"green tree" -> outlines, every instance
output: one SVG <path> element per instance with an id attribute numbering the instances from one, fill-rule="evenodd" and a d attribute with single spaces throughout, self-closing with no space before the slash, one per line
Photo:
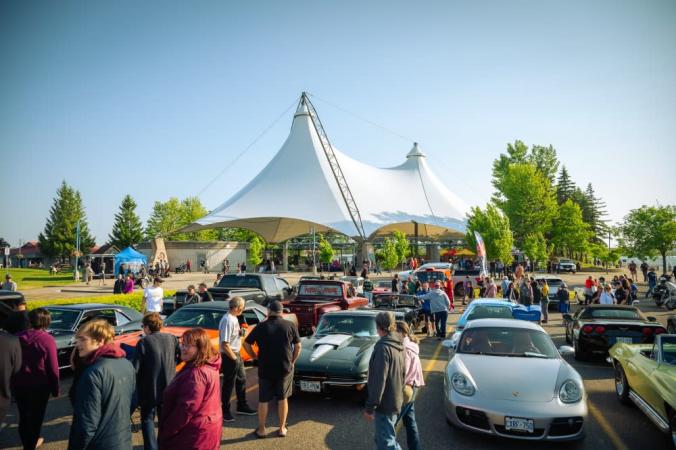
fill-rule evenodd
<path id="1" fill-rule="evenodd" d="M 553 221 L 551 232 L 551 241 L 556 251 L 571 257 L 572 252 L 583 252 L 587 250 L 588 240 L 591 234 L 590 226 L 583 221 L 581 207 L 569 199 L 559 206 L 557 215 Z"/>
<path id="2" fill-rule="evenodd" d="M 476 239 L 474 233 L 476 231 L 480 233 L 484 241 L 488 260 L 499 260 L 506 264 L 510 264 L 512 261 L 513 236 L 511 231 L 508 217 L 501 212 L 499 208 L 490 202 L 483 211 L 480 207 L 473 207 L 467 217 L 467 228 L 465 240 L 469 246 L 476 249 Z"/>
<path id="3" fill-rule="evenodd" d="M 395 230 L 393 233 L 393 237 L 395 244 L 396 252 L 397 256 L 398 264 L 401 264 L 405 262 L 407 257 L 411 254 L 410 244 L 409 243 L 405 233 Z"/>
<path id="4" fill-rule="evenodd" d="M 567 200 L 572 198 L 576 188 L 575 184 L 571 179 L 567 170 L 565 166 L 562 166 L 557 183 L 556 188 L 556 192 L 558 204 L 563 204 Z"/>
<path id="5" fill-rule="evenodd" d="M 620 248 L 612 249 L 608 248 L 606 244 L 601 242 L 597 242 L 590 245 L 590 251 L 593 257 L 597 259 L 607 268 L 611 265 L 616 264 L 620 258 L 622 252 Z"/>
<path id="6" fill-rule="evenodd" d="M 0 249 L 3 249 L 7 247 L 11 247 L 9 243 L 3 238 L 0 237 Z"/>
<path id="7" fill-rule="evenodd" d="M 381 256 L 382 260 L 382 265 L 384 269 L 390 271 L 396 267 L 399 263 L 399 257 L 397 249 L 397 245 L 395 240 L 391 238 L 385 238 L 383 242 L 383 246 L 379 252 Z"/>
<path id="8" fill-rule="evenodd" d="M 503 199 L 496 203 L 508 218 L 517 246 L 523 250 L 523 246 L 526 236 L 534 233 L 544 236 L 551 229 L 551 223 L 557 212 L 557 205 L 548 179 L 542 174 L 530 162 L 520 164 L 513 164 L 509 166 L 501 183 L 502 188 L 501 195 Z"/>
<path id="9" fill-rule="evenodd" d="M 528 162 L 533 163 L 540 173 L 548 179 L 551 186 L 553 186 L 559 166 L 556 150 L 551 145 L 547 147 L 538 145 L 532 145 L 530 153 L 528 157 Z"/>
<path id="10" fill-rule="evenodd" d="M 541 232 L 535 232 L 526 235 L 521 246 L 522 251 L 527 255 L 531 262 L 533 268 L 535 268 L 537 263 L 546 260 L 548 256 L 548 251 L 545 239 Z"/>
<path id="11" fill-rule="evenodd" d="M 192 240 L 201 241 L 216 240 L 219 234 L 217 230 L 203 230 L 199 231 L 178 233 L 178 230 L 194 222 L 198 219 L 208 214 L 207 210 L 201 203 L 197 197 L 189 197 L 180 202 L 177 198 L 172 197 L 167 202 L 160 202 L 156 201 L 146 226 L 146 237 L 150 239 L 157 236 L 161 236 L 169 240 Z"/>
<path id="12" fill-rule="evenodd" d="M 264 243 L 263 239 L 255 235 L 249 243 L 248 257 L 248 261 L 254 268 L 261 264 L 263 260 L 263 251 L 265 243 Z"/>
<path id="13" fill-rule="evenodd" d="M 335 252 L 330 242 L 321 234 L 319 234 L 319 258 L 321 263 L 326 264 L 330 264 L 333 260 Z"/>
<path id="14" fill-rule="evenodd" d="M 79 191 L 74 190 L 64 180 L 58 190 L 45 225 L 44 231 L 38 237 L 42 254 L 52 257 L 59 257 L 63 259 L 67 259 L 72 256 L 76 247 L 76 231 L 78 220 L 80 223 L 80 246 L 81 252 L 86 252 L 95 245 L 95 240 L 90 234 L 84 209 Z"/>
<path id="15" fill-rule="evenodd" d="M 539 173 L 546 178 L 551 189 L 553 185 L 559 165 L 557 157 L 556 151 L 551 145 L 547 147 L 534 144 L 530 150 L 522 141 L 518 140 L 513 144 L 507 144 L 507 154 L 500 154 L 498 158 L 493 162 L 492 178 L 492 183 L 496 190 L 493 198 L 498 201 L 503 200 L 503 184 L 510 166 L 516 164 L 532 164 Z"/>
<path id="16" fill-rule="evenodd" d="M 620 246 L 625 250 L 628 256 L 635 256 L 639 257 L 661 255 L 663 264 L 663 272 L 666 273 L 667 269 L 666 257 L 667 253 L 676 247 L 676 205 L 660 206 L 653 207 L 644 205 L 640 208 L 631 210 L 618 228 Z"/>
<path id="17" fill-rule="evenodd" d="M 126 195 L 123 200 L 119 208 L 119 212 L 115 215 L 115 220 L 111 234 L 109 234 L 109 243 L 120 249 L 135 245 L 142 241 L 143 237 L 143 230 L 141 220 L 135 212 L 137 205 L 130 195 Z"/>
<path id="18" fill-rule="evenodd" d="M 146 226 L 146 238 L 151 239 L 160 236 L 166 239 L 172 239 L 172 234 L 183 225 L 181 214 L 181 203 L 177 198 L 173 197 L 165 202 L 156 201 Z"/>
<path id="19" fill-rule="evenodd" d="M 586 205 L 586 212 L 583 208 L 583 211 L 587 214 L 583 214 L 583 218 L 590 226 L 593 232 L 593 234 L 597 239 L 602 240 L 607 235 L 609 228 L 603 217 L 607 215 L 605 202 L 599 197 L 597 197 L 591 183 L 588 184 L 584 194 Z"/>
<path id="20" fill-rule="evenodd" d="M 258 236 L 255 232 L 242 228 L 235 228 L 223 228 L 216 230 L 217 238 L 218 240 L 225 241 L 246 242 L 250 242 L 253 238 Z"/>

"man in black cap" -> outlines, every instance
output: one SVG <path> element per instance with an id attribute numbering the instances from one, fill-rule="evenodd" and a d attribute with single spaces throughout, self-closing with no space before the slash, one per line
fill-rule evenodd
<path id="1" fill-rule="evenodd" d="M 253 359 L 258 359 L 259 397 L 258 413 L 259 424 L 255 432 L 259 438 L 266 437 L 266 422 L 268 411 L 268 403 L 276 397 L 278 405 L 279 428 L 278 436 L 285 437 L 287 433 L 286 422 L 288 411 L 288 403 L 287 398 L 291 396 L 293 388 L 293 367 L 300 354 L 301 348 L 299 332 L 295 324 L 282 318 L 283 307 L 279 301 L 274 301 L 270 304 L 268 319 L 258 324 L 247 337 L 244 343 L 244 348 Z M 258 346 L 258 355 L 256 355 L 252 347 L 255 342 Z"/>

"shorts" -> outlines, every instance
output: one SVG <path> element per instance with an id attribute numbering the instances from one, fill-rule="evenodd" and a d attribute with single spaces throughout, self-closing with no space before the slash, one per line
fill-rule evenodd
<path id="1" fill-rule="evenodd" d="M 274 399 L 281 400 L 285 399 L 291 396 L 293 391 L 293 372 L 284 376 L 283 378 L 274 380 L 268 379 L 259 379 L 259 402 L 268 402 Z"/>

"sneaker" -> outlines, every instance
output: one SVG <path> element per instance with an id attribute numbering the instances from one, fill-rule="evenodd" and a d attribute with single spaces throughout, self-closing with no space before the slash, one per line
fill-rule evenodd
<path id="1" fill-rule="evenodd" d="M 238 406 L 237 409 L 237 414 L 244 415 L 257 415 L 257 410 L 251 408 L 247 405 L 242 405 L 244 406 Z"/>
<path id="2" fill-rule="evenodd" d="M 228 411 L 223 413 L 223 422 L 228 423 L 234 422 L 235 420 L 230 411 Z"/>

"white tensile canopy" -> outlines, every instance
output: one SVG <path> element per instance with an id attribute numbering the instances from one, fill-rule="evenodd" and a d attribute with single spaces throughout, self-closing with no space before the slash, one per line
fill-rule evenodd
<path id="1" fill-rule="evenodd" d="M 259 234 L 268 242 L 281 242 L 293 237 L 312 232 L 313 226 L 316 232 L 335 231 L 357 238 L 360 234 L 351 217 L 327 158 L 303 97 L 294 116 L 290 133 L 280 150 L 261 172 L 236 194 L 209 214 L 180 231 L 194 231 L 211 228 L 230 227 L 246 228 Z M 419 236 L 448 236 L 458 237 L 464 234 L 467 206 L 438 179 L 428 166 L 425 156 L 415 143 L 404 164 L 390 168 L 377 168 L 360 162 L 334 149 L 336 156 L 360 214 L 367 239 L 399 230 L 410 235 L 414 234 L 416 222 Z"/>

